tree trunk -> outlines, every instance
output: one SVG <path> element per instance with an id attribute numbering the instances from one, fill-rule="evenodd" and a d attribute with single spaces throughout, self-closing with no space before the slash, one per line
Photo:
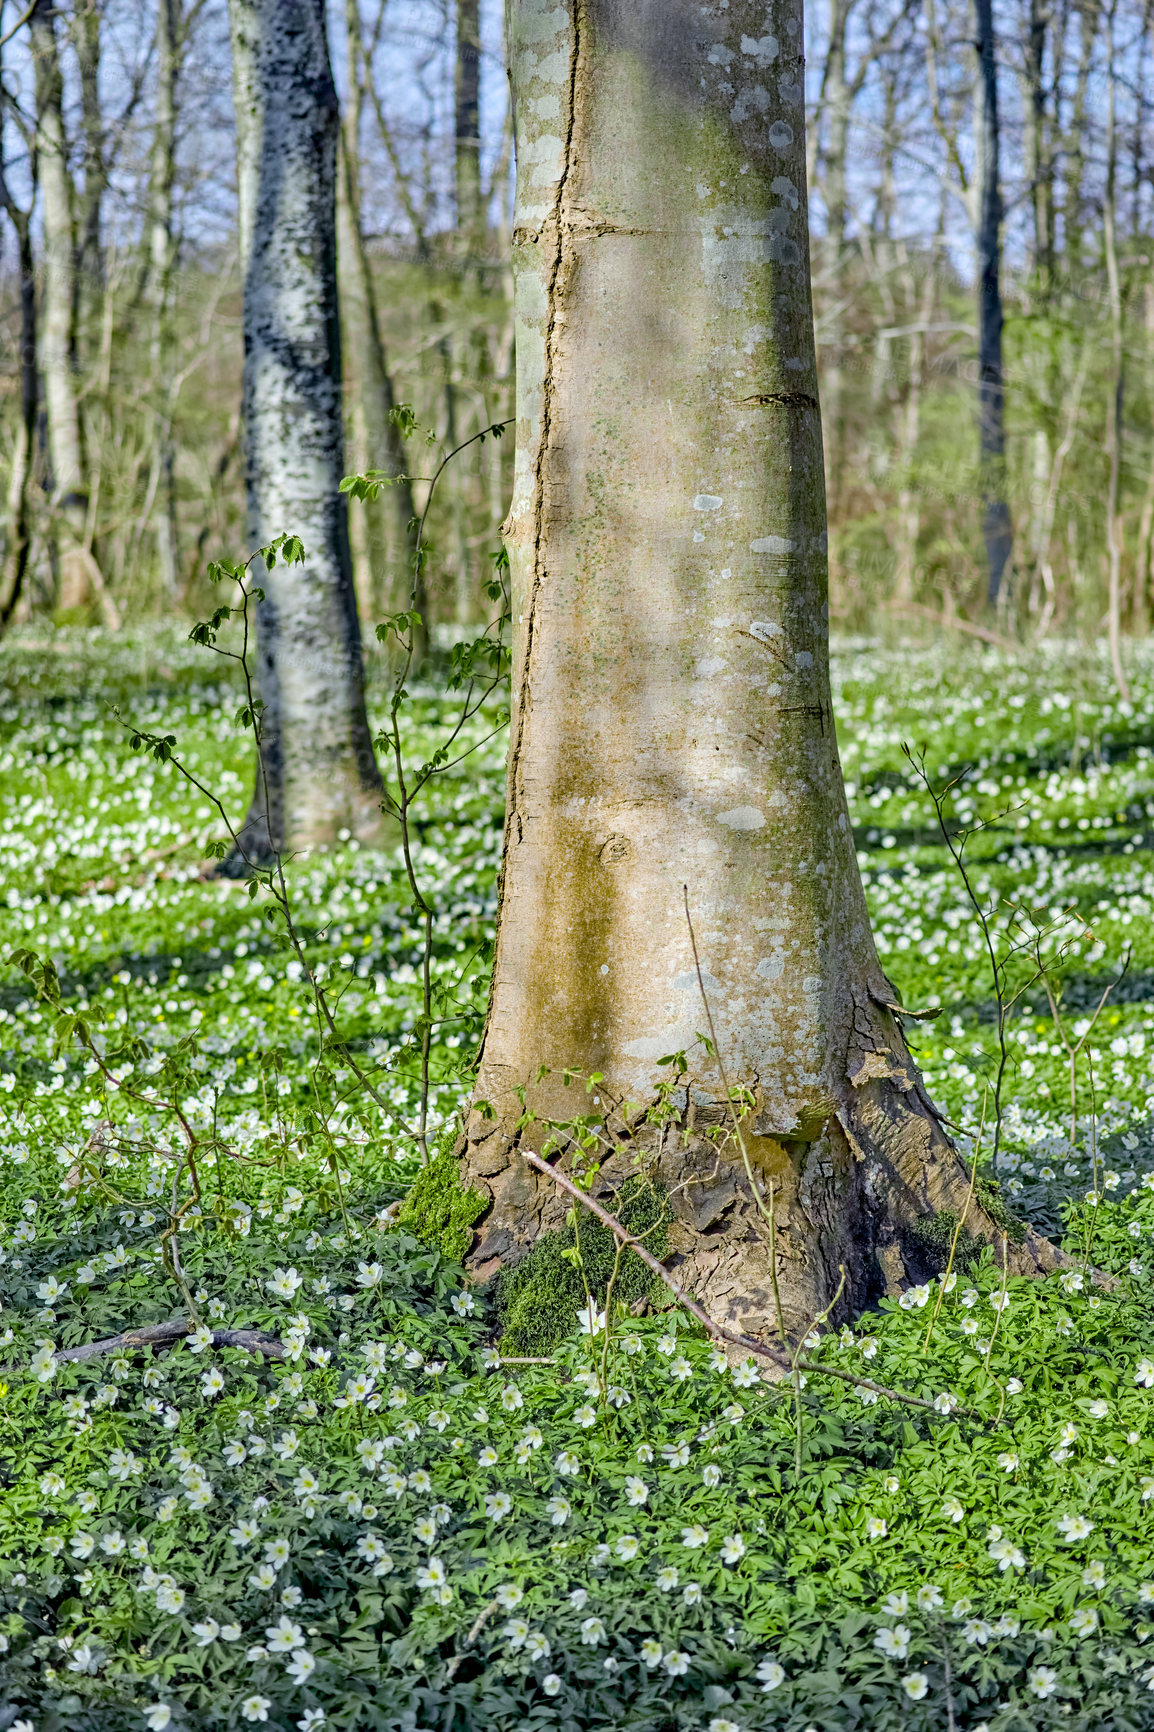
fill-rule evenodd
<path id="1" fill-rule="evenodd" d="M 1002 349 L 1003 317 L 1000 284 L 1000 233 L 1002 217 L 997 79 L 992 0 L 975 0 L 978 62 L 978 79 L 976 97 L 975 184 L 979 333 L 979 469 L 987 566 L 987 597 L 990 607 L 998 604 L 1012 547 L 1012 527 L 1009 507 L 1005 497 L 1006 483 Z"/>
<path id="2" fill-rule="evenodd" d="M 12 196 L 0 161 L 0 199 L 10 219 L 17 239 L 20 295 L 20 353 L 21 413 L 16 431 L 8 482 L 8 521 L 2 580 L 0 580 L 0 633 L 8 627 L 22 597 L 31 549 L 30 487 L 35 455 L 36 424 L 38 409 L 37 336 L 35 268 L 31 234 L 31 211 L 18 206 Z"/>
<path id="3" fill-rule="evenodd" d="M 1107 162 L 1103 210 L 1104 244 L 1111 326 L 1112 364 L 1104 443 L 1108 466 L 1108 490 L 1106 516 L 1108 575 L 1108 636 L 1115 683 L 1123 703 L 1130 703 L 1130 692 L 1121 658 L 1121 592 L 1122 524 L 1120 510 L 1120 479 L 1122 458 L 1124 366 L 1122 290 L 1117 252 L 1116 213 L 1117 152 L 1115 38 L 1115 3 L 1107 9 Z"/>
<path id="4" fill-rule="evenodd" d="M 850 106 L 850 96 L 846 76 L 846 41 L 853 0 L 831 0 L 826 64 L 823 75 L 820 106 L 826 125 L 825 143 L 819 152 L 826 219 L 825 268 L 823 273 L 827 286 L 828 307 L 822 323 L 827 355 L 821 370 L 822 419 L 826 437 L 825 462 L 830 526 L 835 538 L 841 517 L 842 473 L 845 456 L 841 302 L 846 288 L 842 279 L 847 211 L 846 177 Z M 835 576 L 839 568 L 835 545 L 833 561 Z"/>
<path id="5" fill-rule="evenodd" d="M 357 406 L 365 444 L 365 467 L 381 469 L 398 478 L 375 504 L 353 502 L 361 517 L 373 573 L 383 581 L 373 583 L 377 603 L 391 613 L 412 605 L 425 621 L 428 607 L 423 575 L 414 568 L 416 510 L 403 439 L 392 417 L 396 399 L 385 347 L 371 264 L 365 244 L 360 195 L 360 151 L 363 80 L 367 73 L 361 39 L 359 0 L 346 0 L 348 107 L 341 135 L 340 194 L 338 205 L 342 329 L 351 339 Z M 423 661 L 427 635 L 423 626 L 413 661 Z"/>
<path id="6" fill-rule="evenodd" d="M 302 538 L 306 562 L 255 573 L 265 598 L 257 604 L 257 670 L 264 715 L 257 785 L 230 870 L 242 873 L 248 860 L 267 862 L 288 850 L 331 842 L 343 831 L 371 840 L 381 837 L 380 783 L 365 710 L 362 656 L 341 480 L 343 472 L 340 345 L 336 284 L 335 195 L 339 114 L 328 51 L 323 0 L 230 0 L 244 288 L 244 421 L 250 540 L 255 547 L 287 532 Z"/>
<path id="7" fill-rule="evenodd" d="M 104 141 L 104 125 L 99 86 L 102 0 L 78 0 L 68 21 L 80 78 L 83 191 L 78 200 L 77 269 L 77 302 L 83 331 L 87 337 L 99 318 L 104 276 L 102 241 L 103 198 L 107 183 Z"/>
<path id="8" fill-rule="evenodd" d="M 75 365 L 75 250 L 72 189 L 62 111 L 62 80 L 53 9 L 48 0 L 40 0 L 28 21 L 35 78 L 38 179 L 41 193 L 44 262 L 40 346 L 52 479 L 52 497 L 59 543 L 59 605 L 67 610 L 81 607 L 88 601 L 91 557 L 85 546 L 88 497 L 85 482 Z"/>
<path id="9" fill-rule="evenodd" d="M 925 362 L 929 328 L 932 323 L 937 284 L 936 269 L 939 247 L 935 245 L 934 252 L 924 266 L 920 305 L 916 313 L 917 325 L 910 337 L 908 385 L 901 430 L 900 461 L 902 480 L 899 493 L 894 595 L 898 602 L 914 600 L 918 541 L 920 529 L 919 493 L 913 475 L 920 429 L 921 407 L 925 378 Z M 911 292 L 909 299 L 912 306 L 914 297 Z"/>
<path id="10" fill-rule="evenodd" d="M 513 0 L 511 42 L 519 170 L 514 242 L 517 303 L 518 405 L 515 495 L 506 527 L 513 576 L 514 693 L 501 909 L 490 1011 L 461 1174 L 487 1201 L 470 1261 L 479 1279 L 518 1259 L 541 1229 L 561 1224 L 567 1202 L 518 1157 L 522 1103 L 561 1120 L 596 1110 L 613 1145 L 597 1183 L 621 1182 L 640 1152 L 670 1192 L 678 1276 L 717 1317 L 763 1333 L 775 1326 L 769 1251 L 741 1158 L 732 1140 L 710 1141 L 726 1120 L 722 1074 L 695 1037 L 707 1027 L 682 900 L 686 886 L 728 1084 L 750 1092 L 745 1136 L 759 1180 L 775 1185 L 777 1265 L 786 1324 L 796 1331 L 834 1296 L 841 1262 L 855 1306 L 926 1267 L 915 1224 L 938 1209 L 962 1213 L 967 1177 L 927 1099 L 891 1009 L 895 997 L 874 950 L 844 795 L 830 706 L 823 467 L 809 280 L 800 0 L 736 0 L 723 12 L 681 0 L 590 0 L 565 8 Z M 681 1050 L 690 1066 L 677 1135 L 629 1134 L 664 1074 L 657 1061 Z M 562 1086 L 562 1067 L 602 1073 L 590 1106 Z M 968 1225 L 995 1237 L 991 1222 L 972 1205 Z"/>
<path id="11" fill-rule="evenodd" d="M 1046 0 L 1029 0 L 1028 26 L 1023 43 L 1026 92 L 1028 101 L 1027 130 L 1028 169 L 1033 223 L 1033 271 L 1035 290 L 1047 308 L 1053 292 L 1054 260 L 1053 208 L 1053 164 L 1049 141 L 1044 73 L 1046 40 L 1050 17 Z"/>
<path id="12" fill-rule="evenodd" d="M 173 227 L 173 200 L 178 79 L 182 49 L 180 0 L 157 0 L 156 47 L 158 65 L 155 126 L 151 171 L 150 250 L 149 277 L 152 312 L 151 356 L 153 407 L 153 463 L 156 483 L 148 490 L 156 502 L 154 525 L 162 592 L 168 607 L 179 605 L 182 593 L 176 501 L 173 414 L 175 406 L 172 313 L 175 242 Z"/>
<path id="13" fill-rule="evenodd" d="M 1071 282 L 1077 283 L 1083 262 L 1083 183 L 1086 154 L 1085 144 L 1089 129 L 1089 92 L 1093 66 L 1099 11 L 1097 0 L 1079 0 L 1077 7 L 1079 23 L 1079 58 L 1065 152 L 1064 227 L 1066 272 Z"/>
<path id="14" fill-rule="evenodd" d="M 458 237 L 466 260 L 474 258 L 483 244 L 481 175 L 480 170 L 480 45 L 479 0 L 457 0 L 455 87 L 455 184 Z"/>

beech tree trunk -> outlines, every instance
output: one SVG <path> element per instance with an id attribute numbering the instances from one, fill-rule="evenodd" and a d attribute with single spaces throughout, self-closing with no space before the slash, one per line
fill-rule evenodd
<path id="1" fill-rule="evenodd" d="M 703 1134 L 726 1123 L 722 1074 L 695 1036 L 708 1028 L 682 902 L 686 887 L 728 1083 L 750 1091 L 745 1138 L 761 1184 L 774 1184 L 778 1271 L 786 1324 L 796 1331 L 832 1298 L 845 1262 L 849 1308 L 928 1270 L 915 1225 L 940 1208 L 962 1214 L 968 1180 L 909 1057 L 872 939 L 841 778 L 828 686 L 825 498 L 810 289 L 806 199 L 801 0 L 732 0 L 725 10 L 677 0 L 513 0 L 510 16 L 519 175 L 514 240 L 518 371 L 516 484 L 506 531 L 513 576 L 514 695 L 498 948 L 478 1086 L 462 1149 L 462 1178 L 486 1197 L 470 1260 L 480 1280 L 519 1259 L 540 1230 L 561 1224 L 568 1202 L 517 1155 L 545 1132 L 516 1129 L 523 1105 L 559 1119 L 600 1111 L 612 1147 L 598 1181 L 605 1192 L 643 1157 L 670 1193 L 677 1274 L 716 1317 L 765 1334 L 775 1328 L 769 1249 L 737 1146 Z M 657 1061 L 682 1050 L 690 1064 L 681 1126 L 664 1136 L 633 1128 L 664 1074 Z M 592 1095 L 562 1086 L 562 1067 L 604 1074 Z M 989 1218 L 971 1205 L 968 1226 L 1001 1244 Z M 1034 1240 L 1019 1254 L 1026 1263 L 1053 1253 Z"/>
<path id="2" fill-rule="evenodd" d="M 241 257 L 244 275 L 244 364 L 243 409 L 250 538 L 254 547 L 287 532 L 302 539 L 307 561 L 254 575 L 265 595 L 257 608 L 257 664 L 264 728 L 256 788 L 231 870 L 242 872 L 246 859 L 265 863 L 286 851 L 336 841 L 342 831 L 370 840 L 381 837 L 380 784 L 365 709 L 361 642 L 349 550 L 346 503 L 338 488 L 343 472 L 340 347 L 336 281 L 335 202 L 339 111 L 329 58 L 323 0 L 229 0 L 237 129 Z"/>
<path id="3" fill-rule="evenodd" d="M 854 0 L 831 0 L 827 49 L 819 109 L 825 124 L 825 142 L 819 153 L 826 218 L 824 273 L 829 282 L 828 307 L 823 327 L 826 355 L 822 370 L 822 417 L 826 438 L 825 455 L 828 510 L 834 535 L 841 516 L 842 474 L 845 457 L 844 421 L 843 326 L 840 305 L 845 292 L 842 278 L 846 257 L 847 199 L 846 178 L 851 99 L 846 77 L 846 41 Z M 836 544 L 834 566 L 838 569 Z"/>

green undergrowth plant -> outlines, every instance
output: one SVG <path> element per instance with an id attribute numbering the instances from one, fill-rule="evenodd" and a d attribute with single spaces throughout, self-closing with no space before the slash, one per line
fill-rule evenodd
<path id="1" fill-rule="evenodd" d="M 405 862 L 346 855 L 286 868 L 303 955 L 280 945 L 256 895 L 195 876 L 214 809 L 183 811 L 170 764 L 129 752 L 90 702 L 47 701 L 39 683 L 0 717 L 0 780 L 9 800 L 0 900 L 2 940 L 53 964 L 54 996 L 14 970 L 0 1007 L 0 1732 L 248 1732 L 645 1728 L 647 1732 L 978 1732 L 1154 1732 L 1154 1575 L 1148 1531 L 1154 1503 L 1154 1192 L 1143 1094 L 1144 978 L 1154 956 L 1143 922 L 1093 856 L 1077 895 L 1119 910 L 1093 919 L 1113 947 L 1127 913 L 1135 962 L 1098 1012 L 1105 981 L 1063 970 L 1059 1010 L 1080 1059 L 1077 1141 L 1069 1117 L 1069 1055 L 1042 993 L 1006 1017 L 1002 1134 L 996 1169 L 977 1112 L 1003 1054 L 971 926 L 941 859 L 918 842 L 868 854 L 864 828 L 897 812 L 851 796 L 887 966 L 911 1004 L 957 995 L 915 1038 L 949 1116 L 973 1135 L 974 1189 L 995 1174 L 1009 1210 L 1035 1221 L 1049 1208 L 1071 1262 L 1038 1283 L 1013 1279 L 944 1218 L 935 1222 L 941 1272 L 840 1330 L 819 1325 L 791 1388 L 759 1360 L 720 1346 L 670 1294 L 634 1316 L 627 1255 L 585 1210 L 554 1243 L 569 1319 L 546 1352 L 503 1336 L 502 1293 L 478 1294 L 446 1251 L 471 1225 L 446 1160 L 477 1021 L 435 1017 L 428 1043 L 428 1167 L 412 1190 L 422 1072 L 423 962 L 431 929 L 435 980 L 483 979 L 499 844 L 499 764 L 487 733 L 494 700 L 464 730 L 478 753 L 431 780 L 410 816 L 433 926 L 416 909 Z M 236 748 L 224 701 L 127 687 L 125 719 L 161 740 L 174 734 L 200 781 L 217 788 Z M 604 1183 L 603 1110 L 586 1097 L 565 1124 L 524 1128 L 621 1215 L 644 1164 L 613 1192 Z M 418 694 L 402 706 L 412 763 L 429 762 L 460 710 Z M 174 1316 L 188 1312 L 184 1336 L 67 1355 Z M 677 1136 L 684 1063 L 669 1055 L 666 1122 L 645 1124 L 646 1137 Z M 308 969 L 332 998 L 340 1043 L 323 1048 Z M 881 772 L 896 753 L 893 715 L 863 738 Z M 1005 884 L 990 853 L 976 867 L 984 907 Z M 1025 902 L 1069 907 L 1071 876 Z M 176 1107 L 192 1129 L 200 1197 L 194 1193 Z M 949 668 L 925 688 L 952 705 Z M 632 1227 L 655 1250 L 660 1232 L 639 1215 Z M 165 1266 L 172 1246 L 192 1307 Z M 1034 871 L 1027 837 L 1012 871 Z M 960 728 L 942 758 L 970 751 Z"/>
<path id="2" fill-rule="evenodd" d="M 689 1732 L 723 1719 L 744 1729 L 937 1729 L 950 1708 L 957 1726 L 1154 1726 L 1154 1574 L 1147 1532 L 1154 1482 L 1150 1285 L 1126 1275 L 1108 1292 L 1068 1271 L 1041 1282 L 1005 1280 L 988 1253 L 967 1276 L 946 1281 L 931 1355 L 922 1346 L 933 1282 L 810 1348 L 819 1362 L 959 1404 L 915 1413 L 859 1387 L 804 1384 L 804 1455 L 798 1474 L 792 1390 L 718 1348 L 679 1307 L 637 1319 L 617 1300 L 613 1328 L 565 1335 L 542 1363 L 519 1363 L 487 1345 L 498 1320 L 450 1262 L 357 1201 L 351 1215 L 288 1195 L 242 1232 L 206 1216 L 184 1229 L 181 1259 L 211 1324 L 256 1327 L 283 1344 L 282 1360 L 209 1345 L 201 1333 L 167 1348 L 121 1346 L 93 1360 L 63 1360 L 34 1349 L 0 1408 L 7 1485 L 0 1511 L 0 1698 L 41 1732 L 136 1732 L 159 1721 L 176 1728 L 473 1728 L 618 1726 Z M 11 1361 L 23 1359 L 50 1279 L 57 1336 L 91 1340 L 94 1324 L 138 1312 L 156 1234 L 116 1225 L 131 1243 L 93 1259 L 89 1236 L 109 1215 L 96 1199 L 46 1193 L 34 1155 L 6 1170 L 9 1219 L 35 1221 L 36 1238 L 5 1239 L 23 1265 L 7 1292 Z M 1154 1189 L 1103 1208 L 1102 1241 L 1154 1236 Z M 75 1243 L 95 1267 L 90 1281 L 69 1255 Z"/>

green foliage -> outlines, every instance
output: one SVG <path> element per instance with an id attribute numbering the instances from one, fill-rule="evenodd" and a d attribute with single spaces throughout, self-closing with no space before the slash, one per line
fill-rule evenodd
<path id="1" fill-rule="evenodd" d="M 0 1341 L 0 1725 L 27 1718 L 39 1732 L 146 1732 L 149 1705 L 169 1705 L 171 1732 L 294 1732 L 311 1713 L 339 1732 L 509 1732 L 510 1727 L 706 1732 L 716 1720 L 753 1732 L 941 1732 L 951 1700 L 957 1732 L 1152 1732 L 1154 1429 L 1153 1189 L 1154 873 L 1141 846 L 1154 737 L 1154 662 L 1136 678 L 1134 712 L 1120 713 L 1104 659 L 843 653 L 835 662 L 852 812 L 883 963 L 908 1004 L 942 1003 L 942 1017 L 909 1031 L 935 1099 L 976 1140 L 997 1052 L 985 958 L 899 749 L 931 728 L 940 765 L 972 764 L 961 795 L 978 816 L 1023 800 L 1025 812 L 974 839 L 979 886 L 997 921 L 1007 896 L 1074 910 L 1078 953 L 1059 985 L 1068 1032 L 1080 1040 L 1127 938 L 1132 969 L 1087 1040 L 1071 1139 L 1069 1062 L 1043 994 L 1014 1014 L 999 1177 L 1005 1206 L 1062 1234 L 1073 1266 L 1038 1283 L 1010 1280 L 1004 1309 L 997 1256 L 963 1256 L 949 1290 L 914 1287 L 811 1350 L 816 1362 L 958 1410 L 926 1413 L 810 1372 L 803 1393 L 802 1477 L 795 1478 L 792 1402 L 750 1365 L 730 1365 L 679 1311 L 635 1319 L 616 1304 L 607 1341 L 565 1325 L 542 1366 L 501 1365 L 490 1343 L 508 1323 L 389 1211 L 414 1175 L 406 1135 L 420 1101 L 417 1031 L 429 1029 L 434 1150 L 467 1093 L 491 960 L 503 775 L 501 739 L 427 783 L 413 817 L 430 909 L 435 1016 L 424 1023 L 422 927 L 402 860 L 349 847 L 290 867 L 307 966 L 323 970 L 339 1012 L 337 1035 L 315 1028 L 309 986 L 269 922 L 263 885 L 249 898 L 199 876 L 219 819 L 89 695 L 113 697 L 145 746 L 170 739 L 239 818 L 252 785 L 252 730 L 236 733 L 237 684 L 175 638 L 16 637 L 0 646 L 0 787 L 7 825 L 0 870 Z M 198 1341 L 59 1365 L 48 1353 L 185 1313 L 190 1302 L 207 1327 L 264 1330 L 287 1343 L 284 1363 Z M 431 764 L 459 707 L 423 691 L 405 705 L 406 747 Z M 602 1296 L 607 1252 L 583 1216 L 579 1250 Z M 317 1666 L 298 1681 L 276 1633 L 285 1617 Z M 176 1101 L 199 1139 L 197 1197 L 170 1107 Z M 672 1118 L 691 1054 L 667 1066 Z M 464 732 L 483 741 L 502 707 L 494 702 Z M 375 1097 L 362 1090 L 351 1064 L 370 1066 Z M 950 1221 L 925 1226 L 940 1255 Z"/>
<path id="2" fill-rule="evenodd" d="M 400 1211 L 398 1225 L 411 1231 L 416 1238 L 435 1247 L 449 1260 L 461 1261 L 473 1237 L 471 1229 L 487 1205 L 487 1198 L 481 1193 L 463 1186 L 460 1177 L 460 1167 L 451 1141 L 446 1141 L 431 1157 L 415 1178 Z"/>
<path id="3" fill-rule="evenodd" d="M 617 1241 L 611 1231 L 584 1210 L 562 1228 L 543 1232 L 519 1264 L 501 1272 L 497 1282 L 496 1299 L 502 1349 L 512 1354 L 547 1355 L 572 1332 L 589 1294 L 601 1308 L 615 1267 L 614 1299 L 628 1307 L 655 1294 L 663 1285 L 634 1252 L 626 1250 L 617 1262 Z M 608 1206 L 626 1229 L 660 1259 L 668 1249 L 669 1206 L 661 1189 L 644 1178 L 632 1177 Z"/>

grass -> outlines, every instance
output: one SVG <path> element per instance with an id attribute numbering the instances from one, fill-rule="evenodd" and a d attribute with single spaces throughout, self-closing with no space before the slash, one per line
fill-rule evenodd
<path id="1" fill-rule="evenodd" d="M 540 1364 L 502 1366 L 491 1344 L 501 1323 L 446 1255 L 392 1219 L 416 1172 L 401 1126 L 413 1114 L 420 944 L 397 862 L 350 847 L 291 869 L 302 929 L 340 999 L 341 1037 L 380 1073 L 378 1106 L 315 1031 L 306 987 L 245 890 L 197 873 L 214 826 L 169 769 L 130 753 L 124 720 L 170 734 L 239 818 L 249 775 L 230 720 L 237 699 L 206 656 L 176 642 L 64 633 L 0 646 L 1 956 L 25 946 L 55 960 L 66 1010 L 92 1021 L 105 1069 L 72 1045 L 14 967 L 0 977 L 0 1288 L 5 1390 L 0 1405 L 0 1729 L 433 1728 L 821 1728 L 1154 1728 L 1154 1329 L 1152 1325 L 1154 1110 L 1154 658 L 1135 657 L 1133 707 L 1117 705 L 1102 656 L 1058 647 L 1030 658 L 841 646 L 835 665 L 839 730 L 858 845 L 884 964 L 909 1005 L 943 1008 L 912 1035 L 932 1090 L 966 1137 L 976 1136 L 999 1057 L 994 1002 L 978 933 L 900 745 L 928 740 L 931 773 L 964 776 L 950 821 L 993 820 L 967 844 L 979 893 L 1004 933 L 1008 898 L 1065 937 L 1061 1024 L 1081 1049 L 1073 1142 L 1067 1048 L 1037 982 L 1014 1007 L 998 1178 L 1011 1208 L 1062 1236 L 1075 1261 L 1062 1276 L 1003 1287 L 992 1262 L 969 1260 L 948 1292 L 916 1288 L 812 1349 L 820 1360 L 940 1405 L 929 1413 L 813 1376 L 803 1394 L 802 1475 L 795 1474 L 794 1404 L 749 1366 L 729 1366 L 678 1312 L 615 1320 L 608 1399 L 598 1399 L 601 1338 L 570 1329 Z M 436 968 L 450 1011 L 435 1048 L 433 1118 L 451 1134 L 483 1012 L 500 830 L 501 741 L 445 777 L 418 816 L 423 874 L 437 891 Z M 176 1212 L 181 1277 L 206 1328 L 260 1328 L 286 1342 L 283 1362 L 204 1339 L 60 1365 L 46 1344 L 62 1350 L 187 1309 L 162 1240 Z M 176 1104 L 205 1143 L 197 1201 L 177 1156 Z M 413 703 L 414 754 L 426 756 L 442 709 L 431 690 Z"/>

